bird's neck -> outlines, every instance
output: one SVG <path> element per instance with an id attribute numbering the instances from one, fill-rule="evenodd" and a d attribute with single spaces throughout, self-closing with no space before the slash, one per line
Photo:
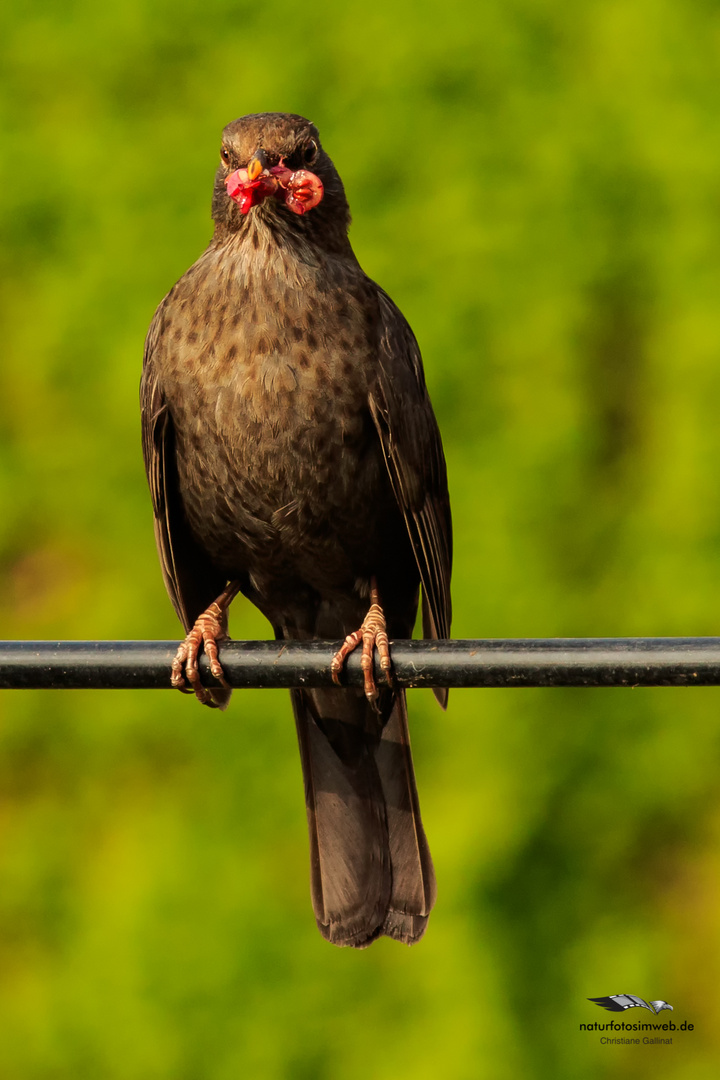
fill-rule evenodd
<path id="1" fill-rule="evenodd" d="M 323 214 L 320 208 L 302 217 L 287 214 L 270 203 L 253 208 L 237 229 L 217 220 L 212 242 L 213 246 L 230 246 L 238 255 L 270 257 L 280 249 L 288 256 L 309 263 L 317 263 L 323 254 L 354 258 L 344 222 L 338 222 Z"/>

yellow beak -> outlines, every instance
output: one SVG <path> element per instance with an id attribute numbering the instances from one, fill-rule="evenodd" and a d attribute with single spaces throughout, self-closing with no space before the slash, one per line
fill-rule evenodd
<path id="1" fill-rule="evenodd" d="M 266 156 L 263 150 L 258 150 L 249 161 L 247 169 L 248 178 L 251 182 L 257 179 L 266 167 Z"/>

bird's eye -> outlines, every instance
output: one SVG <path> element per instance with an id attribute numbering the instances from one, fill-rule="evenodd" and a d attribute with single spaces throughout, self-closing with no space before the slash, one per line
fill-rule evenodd
<path id="1" fill-rule="evenodd" d="M 310 142 L 305 145 L 302 152 L 303 162 L 307 165 L 311 165 L 316 160 L 319 150 L 318 145 L 315 140 L 310 140 Z"/>
<path id="2" fill-rule="evenodd" d="M 227 164 L 230 162 L 230 150 L 226 147 L 221 148 L 221 158 L 224 163 Z"/>

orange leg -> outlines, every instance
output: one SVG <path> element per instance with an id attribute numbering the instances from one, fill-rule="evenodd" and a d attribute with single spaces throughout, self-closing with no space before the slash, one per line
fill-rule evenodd
<path id="1" fill-rule="evenodd" d="M 211 694 L 201 683 L 198 665 L 198 658 L 202 647 L 208 656 L 212 674 L 224 687 L 229 689 L 218 655 L 218 643 L 228 638 L 227 623 L 227 610 L 240 589 L 238 583 L 230 583 L 220 596 L 199 616 L 178 649 L 172 664 L 171 682 L 173 687 L 187 693 L 194 692 L 199 701 L 207 705 L 212 702 Z M 186 679 L 190 684 L 191 690 L 186 686 Z"/>
<path id="2" fill-rule="evenodd" d="M 362 652 L 361 665 L 364 676 L 364 688 L 366 696 L 371 703 L 375 702 L 378 696 L 378 691 L 373 674 L 373 660 L 374 648 L 377 647 L 380 659 L 380 666 L 388 685 L 392 685 L 391 675 L 392 665 L 385 617 L 380 603 L 376 580 L 372 577 L 370 595 L 371 605 L 360 629 L 348 635 L 343 644 L 331 661 L 331 670 L 333 681 L 340 686 L 340 673 L 347 657 L 362 641 Z"/>

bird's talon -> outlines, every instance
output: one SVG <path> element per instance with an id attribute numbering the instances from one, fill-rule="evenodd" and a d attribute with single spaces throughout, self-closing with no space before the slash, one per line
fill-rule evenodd
<path id="1" fill-rule="evenodd" d="M 203 648 L 209 660 L 211 672 L 225 689 L 231 689 L 225 678 L 223 669 L 218 654 L 218 643 L 228 637 L 223 618 L 223 610 L 216 601 L 198 617 L 185 639 L 179 646 L 172 663 L 171 686 L 185 693 L 193 693 L 203 704 L 213 704 L 212 692 L 202 685 L 198 664 L 199 654 Z"/>
<path id="2" fill-rule="evenodd" d="M 181 650 L 178 651 L 172 665 L 171 686 L 184 692 L 192 692 L 187 690 L 185 678 L 183 672 L 183 666 L 185 657 L 181 655 Z"/>
<path id="3" fill-rule="evenodd" d="M 218 661 L 217 665 L 211 665 L 211 671 L 214 677 L 219 681 L 223 688 L 230 690 L 231 688 L 224 675 L 223 669 L 220 663 Z"/>
<path id="4" fill-rule="evenodd" d="M 359 630 L 348 635 L 340 649 L 334 655 L 331 662 L 331 678 L 336 685 L 341 685 L 339 675 L 349 654 L 362 642 L 361 668 L 363 672 L 364 691 L 369 702 L 374 705 L 380 695 L 374 679 L 374 649 L 378 650 L 380 667 L 389 686 L 392 686 L 391 672 L 392 664 L 384 614 L 378 600 L 377 588 L 374 583 L 371 589 L 371 606 Z"/>

